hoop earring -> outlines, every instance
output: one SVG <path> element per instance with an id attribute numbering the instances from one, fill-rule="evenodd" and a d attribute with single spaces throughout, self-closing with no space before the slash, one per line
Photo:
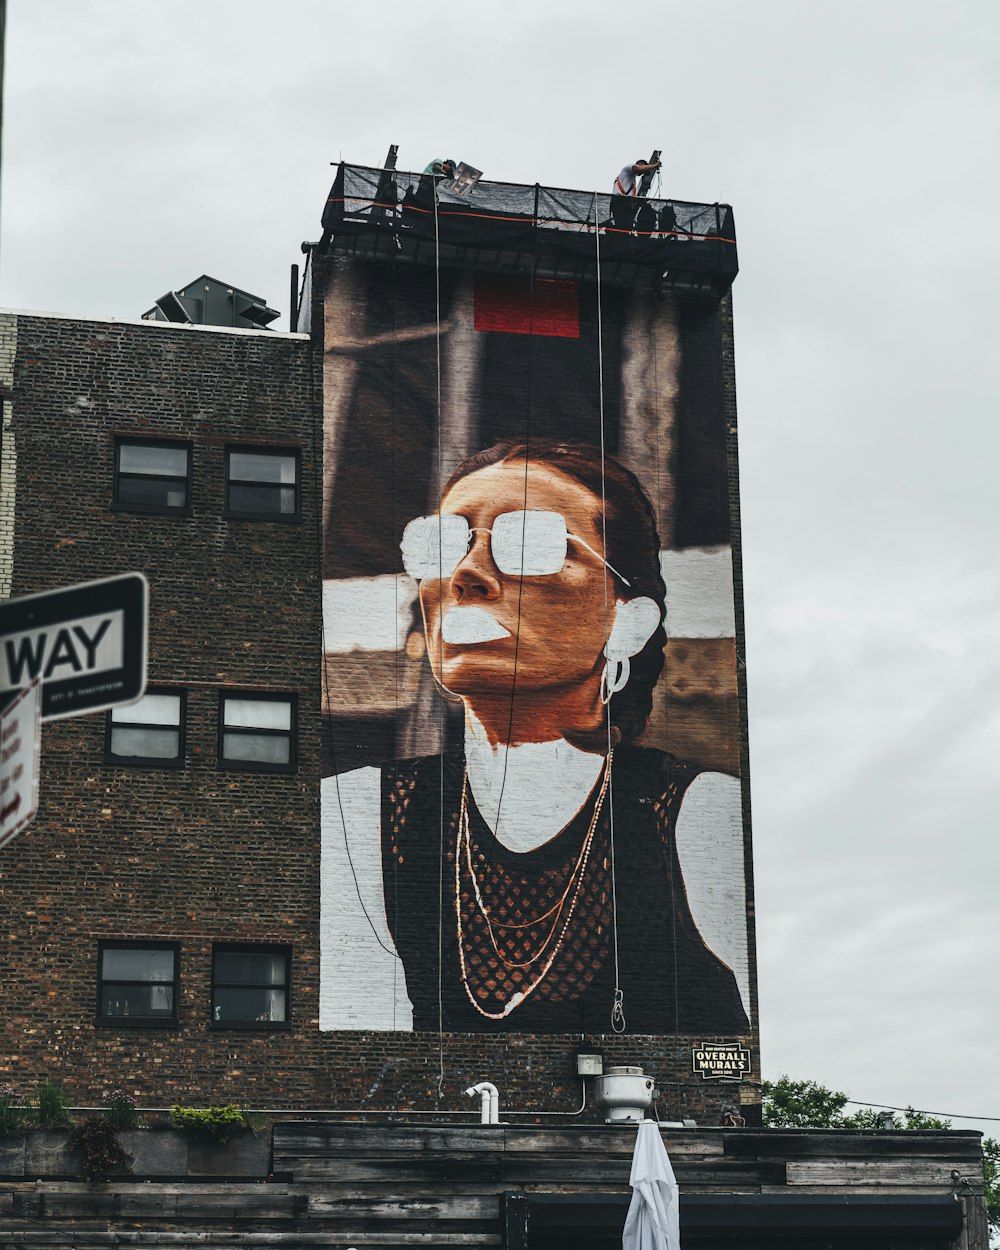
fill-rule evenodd
<path id="1" fill-rule="evenodd" d="M 464 703 L 464 699 L 459 695 L 447 688 L 438 678 L 434 672 L 433 668 L 428 656 L 428 670 L 432 678 L 432 682 L 439 695 L 448 703 L 455 704 Z"/>
<path id="2" fill-rule="evenodd" d="M 630 676 L 630 660 L 627 656 L 621 659 L 607 660 L 601 675 L 600 693 L 602 705 L 607 705 L 613 696 L 626 686 Z"/>

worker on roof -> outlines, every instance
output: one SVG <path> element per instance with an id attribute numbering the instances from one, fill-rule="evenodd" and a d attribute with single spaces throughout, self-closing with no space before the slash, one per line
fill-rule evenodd
<path id="1" fill-rule="evenodd" d="M 644 160 L 638 160 L 634 164 L 623 167 L 615 180 L 612 194 L 619 196 L 636 196 L 638 192 L 638 183 L 637 176 L 660 169 L 662 163 L 659 159 L 651 163 Z"/>
<path id="2" fill-rule="evenodd" d="M 631 232 L 639 206 L 633 199 L 638 196 L 638 180 L 644 174 L 657 170 L 662 167 L 659 159 L 652 163 L 640 158 L 634 163 L 623 167 L 614 181 L 611 200 L 611 214 L 617 229 Z"/>
<path id="3" fill-rule="evenodd" d="M 424 169 L 423 174 L 437 177 L 450 178 L 454 177 L 456 166 L 456 162 L 450 158 L 434 158 Z"/>

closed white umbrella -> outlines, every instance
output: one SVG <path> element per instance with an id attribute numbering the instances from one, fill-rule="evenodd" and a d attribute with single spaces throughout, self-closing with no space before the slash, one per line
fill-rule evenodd
<path id="1" fill-rule="evenodd" d="M 633 1194 L 623 1230 L 622 1250 L 680 1250 L 678 1189 L 673 1170 L 656 1121 L 644 1120 L 639 1124 L 630 1177 Z"/>

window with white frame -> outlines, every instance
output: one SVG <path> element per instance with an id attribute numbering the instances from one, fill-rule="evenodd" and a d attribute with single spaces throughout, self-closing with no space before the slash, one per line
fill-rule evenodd
<path id="1" fill-rule="evenodd" d="M 109 761 L 154 766 L 181 766 L 184 762 L 184 728 L 186 701 L 186 691 L 147 687 L 146 695 L 134 703 L 112 708 L 107 715 L 106 757 Z"/>
<path id="2" fill-rule="evenodd" d="M 296 764 L 296 718 L 297 700 L 295 695 L 254 692 L 225 692 L 220 694 L 220 734 L 219 757 L 221 767 L 277 771 L 294 771 Z"/>

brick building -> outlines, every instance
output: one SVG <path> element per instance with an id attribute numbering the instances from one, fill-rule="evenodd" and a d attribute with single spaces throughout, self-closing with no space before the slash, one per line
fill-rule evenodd
<path id="1" fill-rule="evenodd" d="M 338 207 L 332 194 L 323 241 L 312 252 L 299 320 L 309 335 L 9 313 L 3 319 L 5 399 L 3 590 L 14 597 L 135 570 L 149 579 L 148 698 L 136 706 L 44 725 L 40 813 L 4 852 L 0 880 L 12 936 L 3 1017 L 10 1039 L 0 1073 L 17 1083 L 56 1074 L 79 1106 L 129 1079 L 145 1105 L 236 1101 L 266 1107 L 456 1108 L 456 1093 L 486 1075 L 502 1087 L 507 1104 L 550 1114 L 578 1105 L 577 1031 L 512 1032 L 501 1047 L 467 1028 L 385 1029 L 381 1022 L 342 1025 L 322 1007 L 319 792 L 334 750 L 348 766 L 389 757 L 405 735 L 433 742 L 437 731 L 422 675 L 397 677 L 404 654 L 380 641 L 379 605 L 356 612 L 358 583 L 401 584 L 395 525 L 427 502 L 441 467 L 430 464 L 436 420 L 425 392 L 393 437 L 383 391 L 426 374 L 440 327 L 424 325 L 386 347 L 387 282 L 406 292 L 391 315 L 425 319 L 435 272 L 418 224 L 398 266 L 381 254 L 398 223 Z M 456 302 L 487 299 L 477 351 L 493 360 L 490 389 L 503 389 L 503 410 L 464 399 L 483 440 L 516 433 L 518 353 L 537 352 L 535 418 L 538 434 L 557 437 L 568 419 L 548 416 L 568 376 L 560 359 L 554 376 L 544 351 L 593 353 L 591 259 L 560 257 L 547 236 L 539 241 L 554 277 L 539 280 L 538 327 L 516 324 L 526 276 L 508 265 L 512 243 L 485 262 L 458 239 L 441 270 Z M 714 445 L 700 475 L 674 484 L 690 500 L 676 524 L 657 499 L 663 532 L 686 525 L 709 541 L 728 537 L 735 503 L 735 422 L 727 273 L 697 274 L 699 243 L 687 240 L 684 264 L 704 290 L 658 293 L 660 369 L 705 374 L 681 390 L 676 427 L 697 442 L 703 412 L 710 411 Z M 653 708 L 654 724 L 672 723 L 672 742 L 742 777 L 746 805 L 745 727 L 733 609 L 730 637 L 671 639 L 671 692 Z M 643 321 L 653 265 L 624 263 L 650 243 L 608 232 L 605 248 L 620 252 L 603 294 L 610 447 L 634 461 L 649 457 L 641 439 L 674 437 L 674 416 L 653 393 L 651 416 L 609 372 L 634 370 L 644 344 L 615 337 L 616 323 Z M 669 1114 L 714 1122 L 740 1089 L 692 1076 L 692 1051 L 712 1030 L 619 1036 L 602 1023 L 597 1033 L 609 1061 L 641 1063 L 659 1079 Z M 357 641 L 338 647 L 328 605 L 346 588 Z M 345 358 L 358 384 L 346 430 L 335 428 Z M 754 1115 L 756 1028 L 740 1030 L 754 1057 L 741 1095 Z M 394 458 L 395 499 L 384 475 L 351 467 L 369 452 L 377 465 Z M 439 440 L 452 460 L 475 447 L 442 426 Z M 743 966 L 745 1011 L 755 1013 L 751 941 Z M 574 391 L 572 419 L 594 422 L 588 397 Z M 558 303 L 569 294 L 576 320 L 567 334 Z M 361 979 L 378 980 L 375 964 L 360 959 Z M 322 635 L 328 644 L 321 678 L 315 652 Z M 445 372 L 462 367 L 445 342 Z M 366 342 L 341 350 L 344 332 Z M 361 273 L 370 304 L 357 299 Z"/>
<path id="2" fill-rule="evenodd" d="M 318 506 L 319 354 L 307 336 L 10 313 L 3 316 L 7 394 L 4 451 L 4 590 L 13 597 L 137 570 L 149 579 L 148 691 L 158 697 L 157 724 L 134 724 L 127 709 L 48 723 L 43 730 L 41 805 L 35 822 L 4 851 L 0 877 L 11 937 L 3 988 L 5 1044 L 0 1073 L 17 1084 L 56 1075 L 79 1106 L 128 1079 L 145 1104 L 237 1101 L 272 1106 L 359 1104 L 387 1070 L 392 1075 L 371 1105 L 389 1107 L 397 1099 L 433 1107 L 440 1063 L 438 1038 L 318 1033 L 318 794 L 323 737 L 315 651 L 321 630 Z M 508 1053 L 483 1055 L 482 1038 L 457 1034 L 449 1043 L 448 1065 L 461 1088 L 489 1072 L 518 1103 L 553 1110 L 539 1090 L 552 1091 L 568 1111 L 578 1102 L 570 1038 L 518 1038 Z M 281 957 L 287 1020 L 214 1020 L 219 960 L 233 945 Z M 289 764 L 225 760 L 224 700 L 257 699 L 289 709 Z M 241 515 L 226 493 L 239 488 L 240 466 L 276 455 L 293 479 L 294 503 L 265 502 L 259 515 Z M 676 1039 L 645 1040 L 641 1059 L 682 1079 L 690 1066 L 690 1045 Z M 682 1111 L 714 1117 L 696 1082 Z M 637 1057 L 630 1040 L 608 1037 L 608 1059 Z M 155 964 L 157 1013 L 136 960 Z M 532 1057 L 530 1078 L 521 1061 L 527 1044 Z"/>
<path id="3" fill-rule="evenodd" d="M 715 1127 L 727 1111 L 759 1125 L 760 1091 L 731 303 L 736 241 L 728 208 L 663 201 L 654 220 L 623 227 L 602 197 L 539 188 L 482 187 L 475 214 L 459 199 L 440 205 L 416 176 L 341 166 L 310 256 L 295 333 L 17 313 L 1 313 L 0 597 L 8 598 L 138 570 L 149 583 L 148 693 L 139 704 L 44 725 L 39 815 L 0 855 L 0 898 L 7 941 L 0 990 L 0 1079 L 28 1093 L 39 1079 L 55 1079 L 79 1108 L 122 1086 L 148 1107 L 224 1104 L 384 1125 L 364 1142 L 347 1126 L 285 1131 L 233 1201 L 240 1233 L 264 1220 L 251 1188 L 276 1168 L 274 1244 L 336 1244 L 428 1216 L 427 1193 L 470 1244 L 548 1245 L 563 1218 L 546 1196 L 622 1191 L 626 1147 L 572 1122 L 599 1120 L 574 1058 L 582 1044 L 609 1064 L 639 1064 L 657 1081 L 662 1118 Z M 612 612 L 639 596 L 667 602 L 666 637 L 646 633 L 603 678 L 597 656 L 580 685 L 628 679 L 654 642 L 667 661 L 650 679 L 648 725 L 614 752 L 637 761 L 616 776 L 619 831 L 647 827 L 668 867 L 671 931 L 651 929 L 631 897 L 661 870 L 618 843 L 621 874 L 582 883 L 614 811 L 583 761 L 580 851 L 514 883 L 556 917 L 522 956 L 504 955 L 472 874 L 475 853 L 484 892 L 506 843 L 485 854 L 487 804 L 466 761 L 460 808 L 445 796 L 449 759 L 461 757 L 462 711 L 440 699 L 435 658 L 426 587 L 436 576 L 399 545 L 411 521 L 450 515 L 447 483 L 504 468 L 462 469 L 470 454 L 531 440 L 606 448 L 636 480 L 656 543 L 654 572 L 630 564 L 641 538 L 561 517 L 558 559 L 527 568 L 523 520 L 519 569 L 541 587 L 588 565 L 612 588 Z M 974 1145 L 923 1140 L 895 1167 L 882 1145 L 748 1138 L 728 1132 L 670 1142 L 693 1160 L 684 1184 L 705 1196 L 797 1184 L 787 1210 L 754 1215 L 761 1228 L 810 1225 L 797 1200 L 835 1186 L 854 1194 L 868 1183 L 844 1169 L 821 1175 L 800 1159 L 879 1156 L 873 1185 L 915 1184 L 945 1229 L 951 1160 L 967 1166 Z M 436 890 L 404 893 L 403 800 L 388 838 L 387 804 L 413 762 L 440 777 L 441 803 L 413 845 L 432 839 Z M 512 555 L 501 548 L 502 517 L 554 514 L 535 503 L 468 521 L 456 567 L 486 527 L 498 577 L 467 581 L 499 621 Z M 496 1147 L 460 1124 L 479 1117 L 464 1090 L 484 1077 L 500 1087 L 502 1115 L 530 1127 Z M 561 746 L 521 818 L 542 829 L 580 755 Z M 397 1161 L 386 1116 L 411 1117 L 407 1148 L 431 1159 L 423 1171 Z M 703 1218 L 704 1245 L 730 1244 L 744 1217 L 730 1209 Z M 611 931 L 624 968 L 626 1029 L 611 1020 Z M 727 1044 L 743 1070 L 694 1069 L 707 1044 Z M 575 662 L 578 634 L 543 640 L 554 665 Z M 366 1214 L 371 1185 L 403 1192 L 398 1208 Z M 538 1196 L 535 1240 L 509 1186 Z M 66 1229 L 93 1229 L 108 1213 L 85 1203 Z M 659 791 L 629 793 L 630 776 L 668 777 Z M 24 1149 L 8 1171 L 23 1188 L 33 1167 Z M 362 1148 L 374 1154 L 351 1177 L 340 1162 Z M 685 926 L 704 949 L 697 963 L 676 936 Z M 336 1210 L 322 1206 L 332 1168 L 340 1178 Z M 535 1151 L 549 1151 L 549 1172 L 531 1179 Z M 478 713 L 475 682 L 465 700 L 465 730 Z M 437 1135 L 420 1116 L 457 1126 L 455 1136 Z M 600 1155 L 615 1155 L 607 1184 L 599 1183 Z M 684 814 L 695 791 L 708 822 Z M 570 929 L 577 902 L 590 934 Z"/>
<path id="4" fill-rule="evenodd" d="M 133 724 L 126 709 L 45 724 L 39 808 L 35 822 L 4 850 L 0 876 L 8 942 L 3 990 L 3 1077 L 17 1084 L 46 1077 L 61 1080 L 75 1103 L 91 1104 L 104 1088 L 132 1081 L 143 1099 L 159 1103 L 234 1099 L 247 1079 L 256 1090 L 307 1088 L 312 1077 L 289 1028 L 306 1031 L 315 965 L 315 835 L 318 783 L 315 654 L 319 628 L 313 351 L 306 337 L 7 313 L 2 320 L 8 383 L 3 465 L 7 592 L 17 596 L 137 570 L 148 578 L 150 607 L 147 724 Z M 241 1033 L 213 1028 L 213 984 L 233 943 L 274 955 L 275 975 L 290 999 L 272 1029 Z M 271 736 L 265 744 L 245 727 L 257 720 Z M 288 479 L 288 486 L 254 485 L 255 477 Z"/>

